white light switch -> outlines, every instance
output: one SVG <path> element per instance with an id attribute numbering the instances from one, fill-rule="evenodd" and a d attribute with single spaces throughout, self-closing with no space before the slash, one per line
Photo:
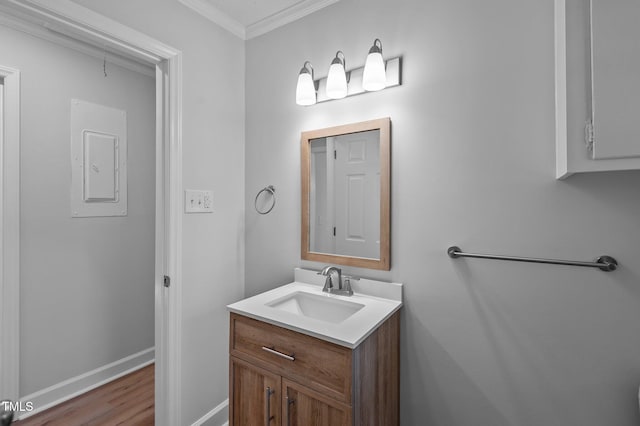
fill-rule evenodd
<path id="1" fill-rule="evenodd" d="M 185 213 L 211 213 L 213 210 L 213 198 L 212 191 L 208 190 L 185 190 Z"/>

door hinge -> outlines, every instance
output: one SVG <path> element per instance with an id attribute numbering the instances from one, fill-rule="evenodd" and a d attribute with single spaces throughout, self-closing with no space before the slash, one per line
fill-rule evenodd
<path id="1" fill-rule="evenodd" d="M 333 236 L 336 236 L 336 227 L 333 227 Z"/>
<path id="2" fill-rule="evenodd" d="M 334 159 L 337 159 L 337 150 L 334 150 Z"/>
<path id="3" fill-rule="evenodd" d="M 595 141 L 594 130 L 593 122 L 592 120 L 588 120 L 585 125 L 585 143 L 588 150 L 588 151 L 593 152 L 593 146 Z"/>
<path id="4" fill-rule="evenodd" d="M 165 275 L 164 276 L 163 281 L 164 287 L 170 287 L 171 280 L 169 276 Z"/>

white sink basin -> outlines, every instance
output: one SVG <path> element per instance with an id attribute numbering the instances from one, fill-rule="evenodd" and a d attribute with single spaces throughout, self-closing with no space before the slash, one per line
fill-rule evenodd
<path id="1" fill-rule="evenodd" d="M 350 317 L 364 307 L 363 304 L 337 299 L 323 294 L 319 295 L 306 292 L 297 291 L 269 302 L 266 305 L 276 309 L 332 323 L 340 323 Z"/>
<path id="2" fill-rule="evenodd" d="M 343 346 L 354 349 L 381 324 L 402 306 L 402 284 L 381 282 L 364 278 L 352 282 L 354 294 L 350 296 L 328 294 L 321 291 L 326 277 L 319 275 L 315 271 L 296 268 L 294 274 L 295 281 L 228 305 L 229 311 Z"/>

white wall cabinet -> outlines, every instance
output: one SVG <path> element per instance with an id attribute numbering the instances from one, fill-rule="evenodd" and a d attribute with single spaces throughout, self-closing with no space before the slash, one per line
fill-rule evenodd
<path id="1" fill-rule="evenodd" d="M 640 37 L 640 3 L 633 0 L 555 0 L 556 106 L 556 178 L 563 179 L 574 173 L 601 171 L 640 169 L 640 128 L 638 119 L 640 115 L 640 45 L 636 42 Z"/>

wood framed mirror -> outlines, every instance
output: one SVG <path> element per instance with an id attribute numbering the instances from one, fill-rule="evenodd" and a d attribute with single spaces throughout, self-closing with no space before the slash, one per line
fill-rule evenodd
<path id="1" fill-rule="evenodd" d="M 301 138 L 301 256 L 303 260 L 382 270 L 390 270 L 390 118 L 383 118 L 374 120 L 303 132 Z"/>

